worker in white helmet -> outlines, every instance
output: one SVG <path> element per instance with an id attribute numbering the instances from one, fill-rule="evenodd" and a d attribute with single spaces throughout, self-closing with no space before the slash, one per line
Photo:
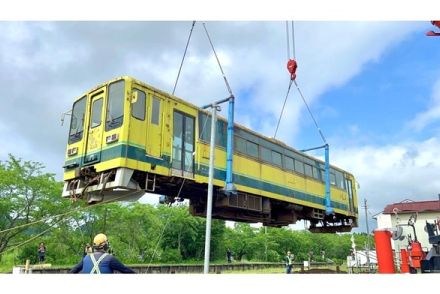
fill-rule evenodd
<path id="1" fill-rule="evenodd" d="M 82 259 L 80 263 L 75 266 L 69 273 L 84 273 L 97 274 L 114 273 L 114 271 L 118 271 L 122 273 L 136 273 L 131 269 L 124 265 L 116 258 L 108 253 L 107 252 L 109 249 L 109 243 L 106 235 L 101 233 L 96 235 L 93 242 L 93 246 L 94 252 L 87 255 Z"/>

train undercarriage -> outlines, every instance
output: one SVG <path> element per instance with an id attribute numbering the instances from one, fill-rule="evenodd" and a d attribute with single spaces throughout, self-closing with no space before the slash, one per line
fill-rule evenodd
<path id="1" fill-rule="evenodd" d="M 92 205 L 99 202 L 129 201 L 135 201 L 147 193 L 161 194 L 161 203 L 171 203 L 178 201 L 189 200 L 189 208 L 192 215 L 205 217 L 207 204 L 207 184 L 197 183 L 191 179 L 173 176 L 168 177 L 125 168 L 119 168 L 104 172 L 96 172 L 92 166 L 77 170 L 75 179 L 65 183 L 63 191 L 63 197 L 75 199 L 81 199 Z M 308 229 L 312 232 L 325 233 L 348 232 L 357 225 L 355 219 L 339 214 L 334 214 L 327 216 L 323 210 L 251 194 L 239 192 L 235 195 L 226 196 L 220 187 L 214 187 L 212 217 L 217 219 L 253 223 L 261 223 L 266 226 L 279 227 L 294 224 L 299 220 L 307 220 L 310 224 Z"/>

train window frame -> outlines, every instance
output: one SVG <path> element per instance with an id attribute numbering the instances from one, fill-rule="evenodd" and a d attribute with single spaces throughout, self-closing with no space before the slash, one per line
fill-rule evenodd
<path id="1" fill-rule="evenodd" d="M 146 105 L 147 97 L 145 92 L 137 88 L 133 88 L 133 91 L 135 91 L 138 93 L 136 102 L 132 103 L 131 106 L 131 116 L 139 120 L 144 121 L 146 116 Z M 143 105 L 139 106 L 140 102 L 141 101 L 143 101 Z M 137 113 L 136 110 L 141 110 L 142 112 Z"/>
<path id="2" fill-rule="evenodd" d="M 199 127 L 199 134 L 198 138 L 205 143 L 210 144 L 211 126 L 211 116 L 203 112 L 199 111 L 198 119 Z M 226 149 L 227 141 L 227 124 L 224 120 L 217 119 L 216 124 L 216 146 L 221 148 Z"/>
<path id="3" fill-rule="evenodd" d="M 336 186 L 341 189 L 345 190 L 345 183 L 344 176 L 342 172 L 336 170 L 335 172 L 336 182 Z"/>
<path id="4" fill-rule="evenodd" d="M 312 165 L 308 164 L 309 163 L 304 163 L 304 174 L 307 176 L 312 178 L 313 176 L 313 170 Z"/>
<path id="5" fill-rule="evenodd" d="M 295 162 L 295 170 L 296 172 L 301 174 L 304 175 L 304 163 L 301 161 L 296 159 Z"/>
<path id="6" fill-rule="evenodd" d="M 294 162 L 295 161 L 294 158 L 285 155 L 284 158 L 284 168 L 287 170 L 291 171 L 295 171 Z M 288 166 L 287 162 L 290 161 L 291 159 L 291 165 Z"/>
<path id="7" fill-rule="evenodd" d="M 161 99 L 158 97 L 154 95 L 152 97 L 152 104 L 151 119 L 151 123 L 158 126 L 160 125 L 160 114 L 161 104 Z"/>
<path id="8" fill-rule="evenodd" d="M 316 166 L 312 166 L 313 178 L 317 180 L 321 180 L 320 175 L 320 174 L 317 167 Z"/>
<path id="9" fill-rule="evenodd" d="M 92 129 L 101 126 L 102 122 L 102 111 L 103 103 L 103 99 L 102 97 L 100 98 L 95 100 L 94 101 L 92 97 L 92 101 L 90 120 L 90 129 Z M 97 124 L 93 124 L 95 123 L 95 119 L 99 119 L 99 123 L 97 120 Z M 99 108 L 95 108 L 95 104 L 96 106 L 98 102 L 99 103 L 101 104 L 97 106 Z M 97 114 L 95 117 L 95 113 Z"/>
<path id="10" fill-rule="evenodd" d="M 259 156 L 259 148 L 258 144 L 255 143 L 248 140 L 246 140 L 246 154 L 252 157 L 258 158 Z"/>
<path id="11" fill-rule="evenodd" d="M 112 83 L 108 85 L 108 95 L 106 109 L 106 117 L 105 130 L 107 131 L 115 129 L 123 125 L 124 112 L 125 92 L 125 88 L 126 84 L 124 79 L 122 79 Z M 122 84 L 122 93 L 120 93 L 120 89 L 113 90 L 115 86 L 121 84 Z M 119 111 L 114 113 L 117 115 L 113 116 L 112 114 L 115 110 L 114 106 L 121 106 L 120 109 L 115 109 Z M 117 94 L 122 94 L 122 98 L 120 95 L 118 98 Z M 114 102 L 116 100 L 117 104 Z"/>
<path id="12" fill-rule="evenodd" d="M 87 95 L 84 95 L 83 97 L 74 102 L 72 109 L 71 122 L 70 121 L 69 136 L 68 143 L 71 144 L 75 143 L 81 140 L 82 140 L 83 135 L 84 131 L 84 125 L 86 108 L 87 100 Z M 82 111 L 81 124 L 77 124 L 79 119 L 75 116 L 75 110 L 79 108 L 76 107 L 81 107 L 84 109 L 79 109 L 79 113 L 80 115 Z M 72 128 L 75 119 L 75 128 Z M 75 133 L 72 132 L 72 129 L 75 129 Z M 84 105 L 80 105 L 81 102 Z"/>
<path id="13" fill-rule="evenodd" d="M 333 170 L 331 172 L 330 170 L 329 180 L 331 185 L 336 186 L 336 176 Z"/>
<path id="14" fill-rule="evenodd" d="M 246 154 L 246 140 L 238 136 L 235 136 L 234 145 L 235 145 L 234 147 L 237 152 L 244 154 Z"/>
<path id="15" fill-rule="evenodd" d="M 259 149 L 260 155 L 260 160 L 268 163 L 272 163 L 272 157 L 271 150 L 265 147 L 261 146 L 258 147 L 260 147 Z"/>
<path id="16" fill-rule="evenodd" d="M 281 167 L 282 167 L 282 154 L 278 152 L 271 150 L 271 162 L 275 165 Z"/>

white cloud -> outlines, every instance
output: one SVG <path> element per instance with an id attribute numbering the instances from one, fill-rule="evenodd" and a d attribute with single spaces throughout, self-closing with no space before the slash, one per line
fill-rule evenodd
<path id="1" fill-rule="evenodd" d="M 422 130 L 429 125 L 440 120 L 440 78 L 434 84 L 430 103 L 428 109 L 423 112 L 417 114 L 414 119 L 407 124 L 412 128 L 417 131 L 421 131 Z"/>
<path id="2" fill-rule="evenodd" d="M 367 199 L 373 212 L 380 212 L 388 204 L 399 202 L 405 199 L 420 200 L 430 200 L 437 199 L 437 194 L 440 193 L 440 140 L 437 138 L 431 138 L 420 142 L 414 141 L 399 142 L 391 145 L 379 146 L 374 146 L 370 145 L 331 150 L 331 159 L 333 164 L 353 173 L 361 187 L 358 193 L 359 200 Z"/>

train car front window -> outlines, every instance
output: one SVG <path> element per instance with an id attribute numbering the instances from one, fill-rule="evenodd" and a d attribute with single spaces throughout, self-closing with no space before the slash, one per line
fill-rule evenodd
<path id="1" fill-rule="evenodd" d="M 85 112 L 86 100 L 86 95 L 79 100 L 74 103 L 72 111 L 69 138 L 68 142 L 71 144 L 80 141 L 82 138 L 84 123 Z"/>
<path id="2" fill-rule="evenodd" d="M 124 92 L 124 80 L 120 80 L 120 81 L 113 83 L 109 86 L 109 90 L 107 106 L 106 123 L 106 131 L 112 130 L 121 126 L 123 122 Z"/>

